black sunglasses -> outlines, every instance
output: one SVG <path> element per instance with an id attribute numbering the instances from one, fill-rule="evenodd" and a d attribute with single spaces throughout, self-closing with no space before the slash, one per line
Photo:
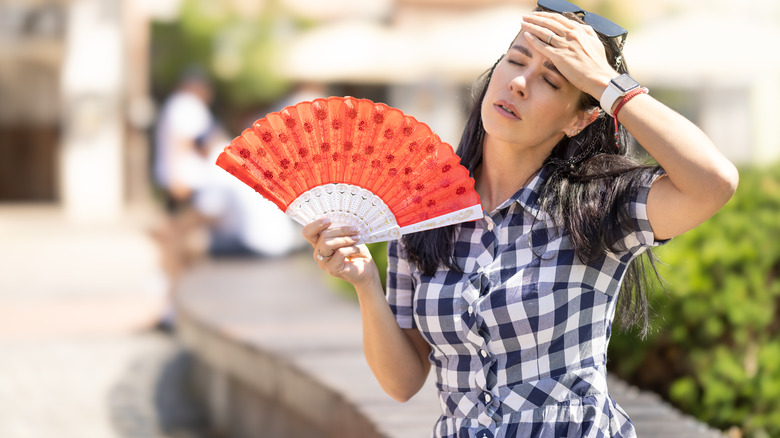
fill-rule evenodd
<path id="1" fill-rule="evenodd" d="M 597 33 L 609 38 L 621 38 L 618 50 L 622 50 L 623 45 L 627 36 L 628 31 L 615 23 L 599 15 L 584 10 L 578 6 L 565 0 L 538 0 L 537 5 L 542 8 L 559 13 L 569 12 L 574 13 L 580 16 L 586 24 L 590 25 Z"/>

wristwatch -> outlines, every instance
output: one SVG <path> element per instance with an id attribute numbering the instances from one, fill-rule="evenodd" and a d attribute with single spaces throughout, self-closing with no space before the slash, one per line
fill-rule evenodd
<path id="1" fill-rule="evenodd" d="M 640 84 L 627 74 L 624 74 L 612 79 L 603 93 L 600 99 L 600 105 L 605 112 L 611 116 L 613 115 L 612 108 L 616 101 L 626 95 L 630 91 L 639 87 L 640 87 Z"/>

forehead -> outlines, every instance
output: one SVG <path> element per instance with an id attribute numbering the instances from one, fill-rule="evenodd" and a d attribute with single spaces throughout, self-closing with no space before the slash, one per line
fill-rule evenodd
<path id="1" fill-rule="evenodd" d="M 511 47 L 515 45 L 519 42 L 524 42 L 524 40 L 523 35 L 525 31 L 521 28 L 512 41 L 507 49 L 507 50 L 511 49 Z"/>
<path id="2" fill-rule="evenodd" d="M 508 49 L 507 53 L 513 52 L 522 54 L 529 57 L 534 58 L 538 57 L 542 59 L 546 68 L 560 75 L 560 73 L 554 64 L 544 55 L 527 42 L 523 35 L 525 31 L 521 30 L 517 35 Z"/>
<path id="3" fill-rule="evenodd" d="M 526 48 L 525 52 L 531 52 L 531 56 L 539 55 L 540 54 L 533 46 L 533 45 L 528 43 L 524 36 L 526 31 L 521 28 L 521 29 L 514 38 L 507 49 L 507 52 L 516 51 L 520 48 Z"/>

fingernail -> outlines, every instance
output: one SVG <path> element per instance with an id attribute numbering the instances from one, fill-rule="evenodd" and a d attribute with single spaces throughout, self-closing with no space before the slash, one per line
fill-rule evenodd
<path id="1" fill-rule="evenodd" d="M 325 217 L 320 220 L 322 225 L 326 225 L 331 223 L 331 220 L 329 218 Z"/>
<path id="2" fill-rule="evenodd" d="M 354 226 L 351 226 L 347 229 L 349 233 L 358 233 L 359 231 L 359 229 L 358 228 Z"/>

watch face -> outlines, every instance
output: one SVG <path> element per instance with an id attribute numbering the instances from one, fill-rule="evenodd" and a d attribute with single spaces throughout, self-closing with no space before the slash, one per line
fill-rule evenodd
<path id="1" fill-rule="evenodd" d="M 624 74 L 612 80 L 612 82 L 623 92 L 627 92 L 635 88 L 639 87 L 639 84 L 632 78 L 628 74 Z"/>

